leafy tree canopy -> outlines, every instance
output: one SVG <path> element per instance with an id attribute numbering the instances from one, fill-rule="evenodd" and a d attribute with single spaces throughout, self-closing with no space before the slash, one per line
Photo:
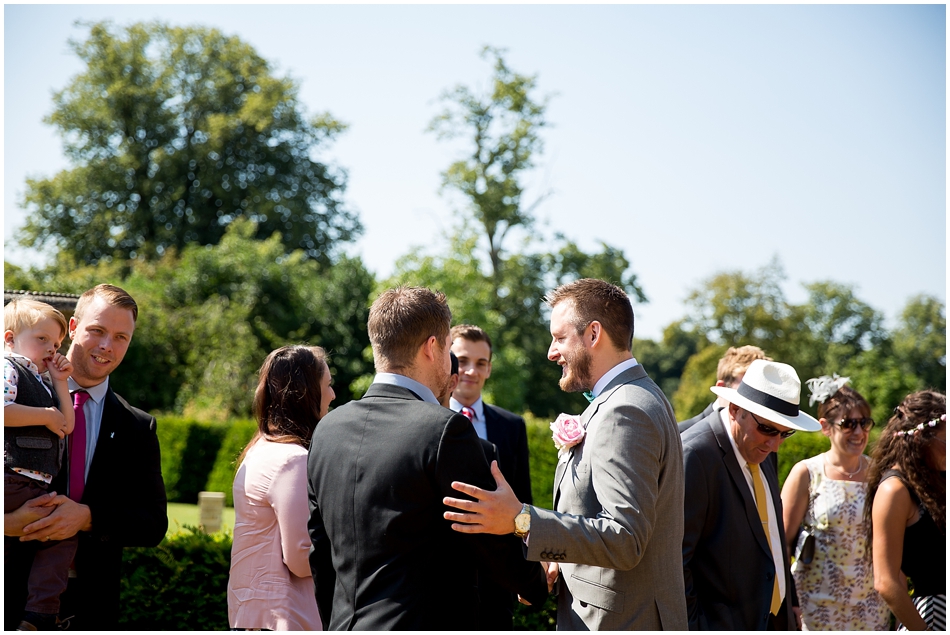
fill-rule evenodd
<path id="1" fill-rule="evenodd" d="M 48 179 L 28 179 L 23 203 L 30 215 L 19 236 L 21 244 L 37 247 L 49 244 L 87 264 L 105 259 L 160 258 L 170 247 L 217 244 L 230 223 L 239 217 L 254 221 L 258 239 L 280 232 L 285 251 L 301 250 L 305 257 L 328 263 L 337 242 L 351 240 L 362 230 L 358 219 L 341 204 L 345 173 L 318 161 L 315 154 L 346 127 L 326 113 L 307 119 L 293 79 L 275 76 L 270 64 L 239 38 L 201 27 L 172 27 L 159 23 L 139 23 L 121 29 L 104 21 L 89 25 L 88 39 L 69 43 L 87 68 L 54 96 L 54 112 L 45 119 L 60 131 L 72 167 Z"/>

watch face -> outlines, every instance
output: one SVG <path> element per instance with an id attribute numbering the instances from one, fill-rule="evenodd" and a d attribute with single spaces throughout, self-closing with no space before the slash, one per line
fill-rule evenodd
<path id="1" fill-rule="evenodd" d="M 526 533 L 530 528 L 530 514 L 518 514 L 515 519 L 515 524 L 516 530 L 520 533 Z"/>

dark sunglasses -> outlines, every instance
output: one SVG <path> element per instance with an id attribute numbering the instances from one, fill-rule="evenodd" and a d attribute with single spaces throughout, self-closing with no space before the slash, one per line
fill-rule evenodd
<path id="1" fill-rule="evenodd" d="M 772 437 L 779 436 L 783 439 L 786 439 L 792 436 L 797 430 L 790 430 L 782 432 L 771 426 L 764 424 L 760 421 L 757 418 L 751 411 L 746 411 L 752 416 L 756 423 L 758 432 L 766 436 Z"/>
<path id="2" fill-rule="evenodd" d="M 834 422 L 838 427 L 844 430 L 852 430 L 859 426 L 865 430 L 871 429 L 876 424 L 872 418 L 846 418 L 839 421 Z"/>

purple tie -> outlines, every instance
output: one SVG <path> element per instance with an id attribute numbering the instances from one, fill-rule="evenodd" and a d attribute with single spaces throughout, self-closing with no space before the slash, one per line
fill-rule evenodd
<path id="1" fill-rule="evenodd" d="M 470 421 L 474 421 L 476 414 L 474 410 L 468 407 L 463 407 L 460 413 L 467 417 Z"/>
<path id="2" fill-rule="evenodd" d="M 76 391 L 73 395 L 74 401 L 75 423 L 73 432 L 69 437 L 68 449 L 69 463 L 69 498 L 77 502 L 81 501 L 84 488 L 86 457 L 86 421 L 83 406 L 90 396 L 88 392 L 82 391 Z"/>

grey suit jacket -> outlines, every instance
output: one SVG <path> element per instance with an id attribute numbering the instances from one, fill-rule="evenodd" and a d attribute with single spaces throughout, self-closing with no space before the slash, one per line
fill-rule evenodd
<path id="1" fill-rule="evenodd" d="M 681 563 L 684 487 L 682 448 L 673 411 L 660 389 L 639 364 L 617 376 L 583 413 L 581 420 L 587 431 L 585 439 L 560 457 L 555 478 L 555 511 L 533 508 L 526 558 L 533 560 L 557 561 L 560 565 L 557 628 L 573 630 L 686 630 L 687 616 Z"/>

